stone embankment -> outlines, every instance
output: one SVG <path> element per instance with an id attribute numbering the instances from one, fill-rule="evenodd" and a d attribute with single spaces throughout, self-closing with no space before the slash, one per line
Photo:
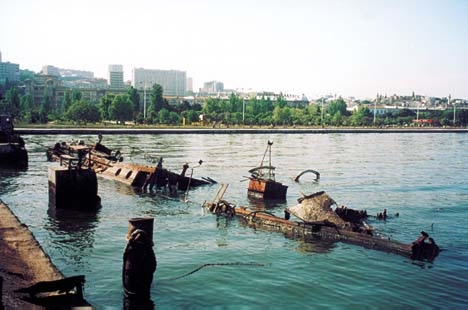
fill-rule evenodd
<path id="1" fill-rule="evenodd" d="M 27 308 L 32 306 L 20 299 L 14 291 L 18 289 L 30 286 L 40 281 L 47 281 L 56 280 L 64 278 L 63 274 L 55 267 L 50 258 L 44 251 L 38 242 L 25 224 L 22 224 L 9 208 L 9 207 L 0 200 L 0 275 L 3 279 L 2 303 L 5 308 Z"/>
<path id="2" fill-rule="evenodd" d="M 103 127 L 99 128 L 17 128 L 16 132 L 22 135 L 64 134 L 157 134 L 269 134 L 280 133 L 291 134 L 318 134 L 341 133 L 464 133 L 468 133 L 468 128 L 448 128 L 430 127 L 378 128 L 345 128 L 339 127 L 335 128 L 331 127 L 321 128 L 298 128 L 288 127 L 282 128 L 278 127 L 272 128 L 258 128 L 242 127 L 224 128 L 195 127 L 187 128 L 180 127 L 168 128 L 136 128 L 132 127 L 124 128 L 110 128 Z"/>

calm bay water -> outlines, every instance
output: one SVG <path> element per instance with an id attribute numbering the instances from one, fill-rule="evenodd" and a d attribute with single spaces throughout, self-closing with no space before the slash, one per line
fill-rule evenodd
<path id="1" fill-rule="evenodd" d="M 468 298 L 465 291 L 468 286 L 468 228 L 465 221 L 468 211 L 468 162 L 465 158 L 468 151 L 468 135 L 452 133 L 334 134 L 128 135 L 105 136 L 103 142 L 108 147 L 121 150 L 127 161 L 145 163 L 143 152 L 164 157 L 164 166 L 178 172 L 186 161 L 190 163 L 196 177 L 208 176 L 220 182 L 230 184 L 225 199 L 238 205 L 246 205 L 254 208 L 265 207 L 271 212 L 282 216 L 284 207 L 295 204 L 299 195 L 324 190 L 340 204 L 356 209 L 366 209 L 372 216 L 386 208 L 391 216 L 398 212 L 401 216 L 384 222 L 369 221 L 384 236 L 410 243 L 424 230 L 432 236 L 443 250 L 434 264 L 416 265 L 402 257 L 346 244 L 319 242 L 313 244 L 287 239 L 282 234 L 251 229 L 234 220 L 226 220 L 205 212 L 200 205 L 214 196 L 218 185 L 203 187 L 190 191 L 187 197 L 169 197 L 165 192 L 143 193 L 109 180 L 99 179 L 99 194 L 102 199 L 102 209 L 92 215 L 55 212 L 48 207 L 47 168 L 54 163 L 46 162 L 45 147 L 60 141 L 82 139 L 90 143 L 97 141 L 95 136 L 24 136 L 30 156 L 30 168 L 24 172 L 0 171 L 0 197 L 30 229 L 57 266 L 67 276 L 86 274 L 85 293 L 87 300 L 97 307 L 122 307 L 121 264 L 129 218 L 147 216 L 155 217 L 154 238 L 158 267 L 153 280 L 152 297 L 156 307 L 216 306 L 277 307 L 325 306 L 330 307 L 422 307 L 460 307 L 468 305 Z M 263 206 L 247 198 L 245 177 L 249 169 L 258 165 L 269 139 L 274 141 L 272 156 L 278 180 L 289 185 L 287 202 Z M 315 182 L 312 175 L 305 175 L 298 184 L 292 179 L 306 168 L 321 172 L 321 181 Z M 206 264 L 234 263 L 230 265 L 209 266 L 183 278 L 172 280 Z M 254 263 L 262 266 L 239 265 L 235 263 Z"/>

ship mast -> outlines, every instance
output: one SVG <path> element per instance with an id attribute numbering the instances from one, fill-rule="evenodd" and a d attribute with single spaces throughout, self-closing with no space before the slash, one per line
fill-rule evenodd
<path id="1" fill-rule="evenodd" d="M 275 175 L 272 173 L 271 156 L 271 146 L 273 145 L 273 141 L 268 140 L 267 147 L 262 158 L 261 162 L 259 167 L 264 167 L 264 163 L 267 152 L 268 152 L 269 156 L 268 161 L 269 159 L 268 166 L 269 167 L 265 167 L 268 171 L 268 178 L 270 179 L 274 179 L 271 177 Z M 259 175 L 262 176 L 263 176 L 263 169 L 260 169 L 259 171 Z"/>

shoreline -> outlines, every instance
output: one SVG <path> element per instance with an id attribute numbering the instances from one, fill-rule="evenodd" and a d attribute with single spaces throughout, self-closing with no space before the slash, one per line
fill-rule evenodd
<path id="1" fill-rule="evenodd" d="M 30 286 L 41 281 L 47 281 L 63 279 L 65 277 L 52 262 L 51 259 L 41 246 L 27 226 L 21 222 L 8 206 L 0 199 L 0 275 L 3 279 L 2 303 L 4 308 L 31 308 L 31 304 L 21 299 L 19 294 L 13 292 L 18 289 Z"/>
<path id="2" fill-rule="evenodd" d="M 344 133 L 436 133 L 468 133 L 468 128 L 205 128 L 114 128 L 109 128 L 103 127 L 101 128 L 16 128 L 15 132 L 21 135 L 61 134 L 153 134 L 279 134 L 321 134 Z"/>

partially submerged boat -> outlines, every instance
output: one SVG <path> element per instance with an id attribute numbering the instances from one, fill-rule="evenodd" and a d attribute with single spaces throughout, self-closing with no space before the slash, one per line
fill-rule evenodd
<path id="1" fill-rule="evenodd" d="M 271 199 L 278 199 L 285 200 L 288 186 L 282 184 L 282 183 L 275 180 L 275 175 L 274 171 L 276 168 L 271 165 L 271 147 L 274 143 L 272 141 L 268 141 L 267 146 L 259 166 L 249 170 L 250 175 L 249 179 L 248 190 L 248 195 L 256 198 Z M 268 152 L 268 163 L 265 163 L 265 158 Z"/>
<path id="2" fill-rule="evenodd" d="M 114 152 L 101 144 L 101 136 L 99 140 L 96 144 L 89 147 L 89 151 L 81 154 L 76 151 L 77 145 L 84 145 L 83 141 L 68 144 L 64 142 L 56 143 L 54 147 L 47 150 L 47 157 L 49 161 L 59 161 L 63 164 L 68 164 L 62 158 L 75 157 L 81 157 L 84 165 L 88 166 L 96 172 L 98 176 L 108 179 L 117 181 L 133 187 L 152 190 L 155 186 L 157 189 L 168 188 L 172 193 L 178 190 L 187 191 L 192 188 L 204 185 L 214 184 L 216 181 L 208 177 L 203 177 L 200 179 L 193 177 L 193 169 L 196 167 L 192 167 L 189 176 L 187 172 L 190 167 L 188 163 L 184 164 L 180 173 L 173 172 L 163 167 L 163 158 L 159 157 L 157 166 L 146 165 L 137 163 L 129 163 L 123 162 L 123 158 L 119 151 Z M 204 162 L 200 160 L 198 163 L 200 165 Z"/>
<path id="3" fill-rule="evenodd" d="M 0 166 L 3 167 L 21 169 L 27 168 L 28 164 L 28 154 L 26 149 L 24 140 L 14 131 L 14 127 L 13 122 L 11 117 L 7 115 L 0 115 Z"/>
<path id="4" fill-rule="evenodd" d="M 414 258 L 414 248 L 412 244 L 407 244 L 387 238 L 375 236 L 374 229 L 365 222 L 368 212 L 355 210 L 343 207 L 337 207 L 335 211 L 330 207 L 337 204 L 326 192 L 318 192 L 298 199 L 298 205 L 286 208 L 284 212 L 284 218 L 262 210 L 252 210 L 242 206 L 238 207 L 222 199 L 228 185 L 223 184 L 212 201 L 204 203 L 204 207 L 212 213 L 223 216 L 237 218 L 250 227 L 283 233 L 288 238 L 301 240 L 307 242 L 316 242 L 320 240 L 331 242 L 343 242 L 398 255 L 408 258 Z M 435 258 L 421 256 L 418 260 L 427 260 L 432 262 Z M 297 217 L 300 221 L 290 219 L 291 215 Z"/>

